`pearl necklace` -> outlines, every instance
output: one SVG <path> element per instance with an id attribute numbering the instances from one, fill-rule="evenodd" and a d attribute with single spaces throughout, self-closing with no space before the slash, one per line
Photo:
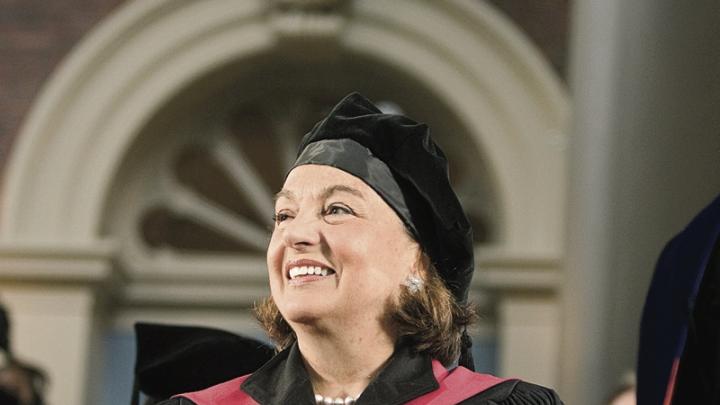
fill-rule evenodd
<path id="1" fill-rule="evenodd" d="M 336 397 L 338 398 L 326 397 L 315 393 L 315 400 L 317 405 L 351 405 L 356 402 L 356 398 L 349 396 L 344 397 L 346 398 Z"/>

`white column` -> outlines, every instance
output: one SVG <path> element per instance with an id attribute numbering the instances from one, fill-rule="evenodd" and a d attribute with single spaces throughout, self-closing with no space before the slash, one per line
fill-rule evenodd
<path id="1" fill-rule="evenodd" d="M 93 314 L 93 297 L 87 288 L 54 288 L 11 285 L 3 285 L 0 298 L 9 310 L 12 324 L 12 332 L 11 336 L 14 353 L 20 358 L 43 368 L 49 375 L 49 395 L 46 399 L 49 404 L 85 404 L 85 385 L 88 374 L 88 361 Z"/>
<path id="2" fill-rule="evenodd" d="M 608 289 L 607 284 L 608 254 L 611 180 L 609 170 L 612 152 L 612 134 L 614 129 L 615 97 L 617 77 L 619 0 L 587 1 L 579 0 L 574 5 L 571 80 L 574 109 L 574 121 L 570 140 L 568 203 L 568 236 L 565 280 L 563 290 L 564 328 L 562 338 L 562 363 L 560 392 L 565 402 L 571 404 L 595 404 L 604 394 L 605 381 L 600 380 L 605 374 L 605 339 Z"/>
<path id="3" fill-rule="evenodd" d="M 553 388 L 557 386 L 560 331 L 558 327 L 560 318 L 560 313 L 557 296 L 549 294 L 520 294 L 514 293 L 503 297 L 498 304 L 499 342 L 500 375 L 506 377 L 515 377 Z"/>

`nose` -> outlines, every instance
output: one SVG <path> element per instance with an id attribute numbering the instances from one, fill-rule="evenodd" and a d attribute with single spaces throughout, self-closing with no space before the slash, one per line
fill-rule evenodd
<path id="1" fill-rule="evenodd" d="M 283 235 L 283 239 L 286 246 L 300 250 L 304 250 L 310 247 L 318 245 L 321 239 L 321 233 L 319 228 L 320 224 L 319 219 L 309 215 L 305 216 L 298 216 L 286 224 Z"/>

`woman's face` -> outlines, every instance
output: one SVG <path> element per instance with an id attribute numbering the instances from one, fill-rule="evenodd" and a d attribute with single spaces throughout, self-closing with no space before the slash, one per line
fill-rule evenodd
<path id="1" fill-rule="evenodd" d="M 379 195 L 361 180 L 339 169 L 322 165 L 304 165 L 291 170 L 282 190 L 277 196 L 275 211 L 276 220 L 267 255 L 271 291 L 274 300 L 284 318 L 292 325 L 322 322 L 365 321 L 383 321 L 388 302 L 398 294 L 400 286 L 416 264 L 420 248 L 407 234 L 401 220 Z"/>

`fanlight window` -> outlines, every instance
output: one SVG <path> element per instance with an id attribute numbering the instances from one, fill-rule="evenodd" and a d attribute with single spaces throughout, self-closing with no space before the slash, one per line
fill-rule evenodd
<path id="1" fill-rule="evenodd" d="M 178 103 L 159 113 L 144 131 L 143 140 L 133 147 L 125 163 L 115 193 L 119 198 L 109 202 L 110 213 L 107 232 L 121 236 L 124 246 L 125 265 L 140 273 L 158 267 L 171 271 L 193 261 L 216 257 L 254 258 L 256 265 L 264 253 L 272 227 L 273 195 L 281 188 L 284 177 L 295 158 L 297 146 L 305 132 L 326 114 L 343 93 L 335 91 L 320 95 L 312 94 L 277 97 L 257 96 L 239 100 L 216 95 L 203 102 Z M 482 164 L 469 140 L 456 134 L 449 136 L 433 128 L 433 136 L 445 150 L 451 163 L 451 178 L 474 226 L 476 243 L 490 242 L 495 236 L 494 203 Z M 403 100 L 378 101 L 385 111 L 403 111 Z M 210 270 L 215 262 L 211 260 L 196 267 Z"/>

